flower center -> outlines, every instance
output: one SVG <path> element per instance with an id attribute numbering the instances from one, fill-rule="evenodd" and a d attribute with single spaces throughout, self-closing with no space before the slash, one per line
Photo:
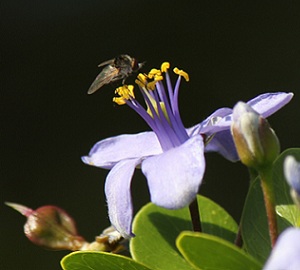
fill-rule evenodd
<path id="1" fill-rule="evenodd" d="M 187 81 L 189 81 L 189 77 L 187 73 L 177 68 L 173 70 L 178 76 L 174 89 L 173 88 L 168 72 L 170 65 L 168 62 L 164 62 L 159 69 L 153 69 L 147 74 L 140 73 L 137 77 L 136 82 L 143 97 L 146 107 L 142 106 L 135 98 L 133 85 L 124 85 L 116 89 L 115 92 L 119 97 L 114 97 L 113 101 L 119 105 L 126 104 L 133 109 L 143 118 L 156 134 L 163 150 L 165 151 L 178 146 L 185 142 L 189 137 L 182 122 L 179 112 L 178 101 L 179 88 L 182 76 Z M 165 84 L 163 74 L 165 74 Z"/>

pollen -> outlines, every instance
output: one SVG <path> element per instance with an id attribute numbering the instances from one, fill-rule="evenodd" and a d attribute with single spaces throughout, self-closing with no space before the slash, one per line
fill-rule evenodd
<path id="1" fill-rule="evenodd" d="M 170 67 L 170 63 L 168 62 L 163 62 L 161 66 L 161 72 L 167 72 L 167 71 Z"/>
<path id="2" fill-rule="evenodd" d="M 117 88 L 115 91 L 116 94 L 120 96 L 119 97 L 115 97 L 113 98 L 113 102 L 117 103 L 118 105 L 122 105 L 126 104 L 126 101 L 133 98 L 133 99 L 135 98 L 134 93 L 134 86 L 132 85 L 124 85 L 122 86 Z"/>
<path id="3" fill-rule="evenodd" d="M 150 90 L 155 90 L 155 86 L 157 82 L 156 80 L 152 81 L 147 84 L 147 89 Z"/>
<path id="4" fill-rule="evenodd" d="M 188 73 L 184 72 L 186 71 L 181 70 L 180 71 L 177 67 L 173 69 L 173 72 L 178 75 L 184 77 L 184 79 L 188 82 L 189 81 L 189 77 Z"/>
<path id="5" fill-rule="evenodd" d="M 153 70 L 152 68 L 148 74 L 148 78 L 151 79 L 155 78 L 154 79 L 155 80 L 157 79 L 155 79 L 157 76 L 161 76 L 161 70 L 153 68 Z"/>
<path id="6" fill-rule="evenodd" d="M 126 100 L 125 102 L 124 98 L 120 97 L 114 97 L 113 100 L 113 102 L 119 105 L 123 105 L 126 104 Z"/>
<path id="7" fill-rule="evenodd" d="M 143 82 L 138 79 L 136 79 L 135 82 L 139 87 L 143 88 L 147 87 L 146 86 L 147 81 L 146 83 Z"/>
<path id="8" fill-rule="evenodd" d="M 137 79 L 143 83 L 144 84 L 148 83 L 147 82 L 147 75 L 140 73 L 139 73 L 137 77 Z"/>

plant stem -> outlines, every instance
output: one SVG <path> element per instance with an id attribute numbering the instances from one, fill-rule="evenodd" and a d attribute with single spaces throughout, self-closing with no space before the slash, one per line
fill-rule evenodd
<path id="1" fill-rule="evenodd" d="M 276 215 L 275 206 L 275 196 L 273 187 L 272 174 L 272 167 L 266 169 L 259 172 L 261 180 L 261 185 L 263 193 L 266 211 L 268 220 L 269 232 L 272 247 L 274 247 L 276 241 L 278 236 L 278 231 Z"/>
<path id="2" fill-rule="evenodd" d="M 236 237 L 234 243 L 236 246 L 242 248 L 243 245 L 242 232 L 241 228 L 242 224 L 240 223 Z"/>
<path id="3" fill-rule="evenodd" d="M 193 228 L 194 231 L 197 232 L 201 232 L 202 230 L 201 225 L 201 221 L 199 209 L 198 204 L 197 198 L 195 198 L 195 200 L 189 205 L 189 209 L 191 217 Z"/>

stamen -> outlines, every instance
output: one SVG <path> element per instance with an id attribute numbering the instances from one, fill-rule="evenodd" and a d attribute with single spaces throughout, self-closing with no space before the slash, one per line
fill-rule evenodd
<path id="1" fill-rule="evenodd" d="M 140 80 L 136 79 L 135 82 L 138 86 L 142 88 L 146 87 L 146 85 L 142 82 Z"/>
<path id="2" fill-rule="evenodd" d="M 113 102 L 119 105 L 123 105 L 127 103 L 126 102 L 124 98 L 122 97 L 114 97 L 113 100 Z"/>
<path id="3" fill-rule="evenodd" d="M 162 75 L 157 74 L 157 75 L 154 76 L 154 80 L 157 81 L 162 81 L 164 79 Z"/>
<path id="4" fill-rule="evenodd" d="M 115 97 L 113 98 L 113 102 L 117 103 L 118 105 L 122 105 L 126 104 L 126 101 L 132 98 L 134 99 L 135 98 L 134 93 L 134 86 L 132 85 L 124 85 L 120 87 L 118 87 L 115 91 L 115 93 L 119 95 L 121 97 Z"/>
<path id="5" fill-rule="evenodd" d="M 140 73 L 139 73 L 137 77 L 137 79 L 141 81 L 142 83 L 146 84 L 147 82 L 147 75 Z"/>
<path id="6" fill-rule="evenodd" d="M 170 63 L 168 62 L 164 62 L 163 64 L 162 62 L 161 68 L 161 72 L 167 72 L 167 71 L 170 67 Z"/>
<path id="7" fill-rule="evenodd" d="M 170 67 L 169 62 L 165 62 L 161 65 L 161 69 L 153 69 L 147 74 L 140 73 L 135 81 L 139 88 L 144 99 L 146 107 L 140 104 L 135 98 L 133 85 L 125 85 L 114 90 L 117 95 L 112 101 L 120 105 L 126 104 L 140 115 L 152 129 L 156 134 L 159 141 L 163 149 L 166 150 L 180 145 L 188 139 L 188 135 L 184 127 L 179 114 L 178 103 L 178 94 L 181 77 L 184 77 L 188 82 L 189 78 L 187 73 L 177 68 L 173 70 L 178 76 L 174 91 L 167 71 Z M 165 78 L 166 80 L 167 89 L 165 89 L 163 81 Z"/>
<path id="8" fill-rule="evenodd" d="M 173 69 L 173 72 L 178 75 L 184 77 L 184 79 L 188 82 L 189 81 L 189 77 L 188 73 L 184 72 L 186 71 L 181 70 L 180 71 L 177 67 Z"/>
<path id="9" fill-rule="evenodd" d="M 150 82 L 147 84 L 147 89 L 150 90 L 155 90 L 156 85 L 157 81 L 155 80 Z"/>
<path id="10" fill-rule="evenodd" d="M 155 78 L 157 76 L 161 76 L 161 70 L 159 70 L 154 68 L 152 69 L 151 70 L 148 74 L 148 78 L 151 79 Z"/>

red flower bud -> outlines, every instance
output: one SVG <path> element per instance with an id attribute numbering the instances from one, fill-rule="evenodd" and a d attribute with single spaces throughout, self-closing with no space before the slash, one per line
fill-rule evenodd
<path id="1" fill-rule="evenodd" d="M 6 204 L 19 212 L 27 218 L 27 221 L 24 226 L 24 232 L 27 238 L 32 242 L 37 245 L 44 247 L 48 249 L 59 250 L 71 250 L 73 251 L 78 250 L 86 243 L 83 237 L 79 236 L 77 232 L 76 226 L 74 220 L 63 210 L 55 206 L 49 205 L 41 207 L 35 210 L 33 210 L 25 206 L 13 203 L 6 203 Z"/>

